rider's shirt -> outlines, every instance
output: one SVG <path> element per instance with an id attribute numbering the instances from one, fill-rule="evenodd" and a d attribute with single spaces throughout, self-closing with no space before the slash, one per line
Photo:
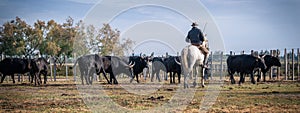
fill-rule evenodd
<path id="1" fill-rule="evenodd" d="M 192 44 L 197 44 L 201 45 L 204 40 L 203 34 L 202 34 L 201 30 L 196 27 L 193 27 L 188 33 L 187 37 L 190 41 Z"/>

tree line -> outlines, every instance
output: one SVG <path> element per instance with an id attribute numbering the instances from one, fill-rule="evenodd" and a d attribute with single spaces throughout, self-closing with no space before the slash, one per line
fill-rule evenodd
<path id="1" fill-rule="evenodd" d="M 117 29 L 113 29 L 110 25 L 105 23 L 97 29 L 94 25 L 86 25 L 81 19 L 79 22 L 75 23 L 73 18 L 68 17 L 64 23 L 59 23 L 54 20 L 45 21 L 37 20 L 32 26 L 27 23 L 19 17 L 16 18 L 3 24 L 0 28 L 0 53 L 10 56 L 23 56 L 27 58 L 30 56 L 34 56 L 38 53 L 41 55 L 56 57 L 66 56 L 71 57 L 74 55 L 71 53 L 76 53 L 78 56 L 88 54 L 94 53 L 102 55 L 116 55 L 123 56 L 127 52 L 131 52 L 132 47 L 134 42 L 128 38 L 121 40 L 120 37 L 120 31 Z"/>

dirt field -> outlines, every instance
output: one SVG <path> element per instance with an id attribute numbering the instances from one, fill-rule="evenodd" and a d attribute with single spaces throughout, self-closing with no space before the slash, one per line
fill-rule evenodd
<path id="1" fill-rule="evenodd" d="M 242 85 L 231 85 L 227 80 L 223 83 L 210 81 L 205 84 L 208 84 L 206 88 L 197 87 L 186 90 L 182 89 L 183 84 L 175 85 L 171 85 L 167 82 L 158 84 L 150 83 L 144 81 L 140 84 L 134 83 L 132 84 L 122 83 L 118 85 L 109 85 L 102 82 L 96 82 L 91 86 L 86 86 L 76 85 L 76 82 L 62 80 L 55 82 L 48 82 L 50 83 L 39 87 L 35 87 L 27 82 L 12 84 L 11 80 L 0 85 L 0 112 L 93 112 L 96 110 L 101 110 L 101 112 L 153 112 L 199 112 L 199 109 L 206 109 L 201 107 L 204 98 L 206 98 L 213 95 L 205 95 L 210 93 L 216 95 L 216 101 L 210 101 L 209 103 L 212 107 L 207 108 L 208 112 L 300 112 L 300 82 L 284 81 L 270 82 L 254 84 L 250 84 L 249 81 Z M 134 92 L 128 91 L 128 87 L 134 87 Z M 193 95 L 192 97 L 188 97 L 189 93 Z"/>

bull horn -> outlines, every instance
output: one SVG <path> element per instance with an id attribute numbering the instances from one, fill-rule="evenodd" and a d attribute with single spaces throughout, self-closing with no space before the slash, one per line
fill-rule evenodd
<path id="1" fill-rule="evenodd" d="M 132 65 L 132 61 L 130 61 L 128 65 Z"/>
<path id="2" fill-rule="evenodd" d="M 258 56 L 255 57 L 257 58 L 261 58 L 259 54 Z"/>
<path id="3" fill-rule="evenodd" d="M 130 63 L 129 67 L 132 68 L 134 67 L 135 63 L 134 61 L 132 65 Z"/>
<path id="4" fill-rule="evenodd" d="M 47 63 L 50 63 L 51 61 L 51 57 L 47 59 Z"/>
<path id="5" fill-rule="evenodd" d="M 175 59 L 177 58 L 174 58 L 175 62 L 179 65 L 181 65 L 181 63 L 180 62 Z"/>

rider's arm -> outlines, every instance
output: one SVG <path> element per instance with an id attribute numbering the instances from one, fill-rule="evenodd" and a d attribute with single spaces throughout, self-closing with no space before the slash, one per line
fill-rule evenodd
<path id="1" fill-rule="evenodd" d="M 185 40 L 187 43 L 190 43 L 190 38 L 188 34 Z"/>

